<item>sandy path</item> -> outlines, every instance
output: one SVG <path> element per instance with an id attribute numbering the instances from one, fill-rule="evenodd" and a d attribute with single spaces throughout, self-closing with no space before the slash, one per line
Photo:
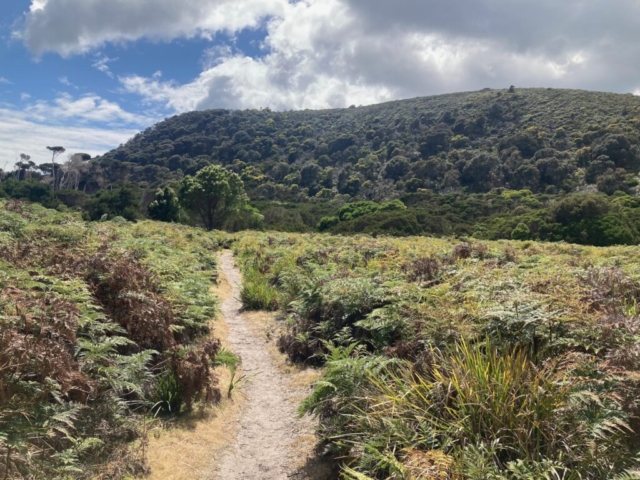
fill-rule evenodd
<path id="1" fill-rule="evenodd" d="M 219 468 L 219 478 L 225 480 L 244 479 L 258 479 L 262 480 L 298 478 L 296 471 L 300 465 L 300 452 L 296 452 L 295 444 L 301 437 L 312 434 L 312 423 L 307 420 L 298 420 L 296 411 L 298 405 L 291 399 L 299 395 L 278 369 L 266 348 L 265 340 L 255 335 L 249 328 L 241 311 L 240 295 L 241 275 L 230 252 L 223 252 L 220 265 L 233 289 L 232 295 L 222 303 L 221 309 L 229 328 L 228 340 L 233 350 L 242 358 L 242 370 L 249 378 L 242 389 L 247 398 L 247 404 L 238 427 L 238 435 L 236 443 L 223 457 Z"/>

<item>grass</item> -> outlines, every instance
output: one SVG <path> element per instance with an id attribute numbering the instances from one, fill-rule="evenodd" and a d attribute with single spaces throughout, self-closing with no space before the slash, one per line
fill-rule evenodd
<path id="1" fill-rule="evenodd" d="M 282 323 L 278 344 L 294 363 L 325 366 L 325 373 L 301 409 L 319 418 L 318 445 L 342 460 L 344 478 L 505 478 L 627 478 L 636 467 L 640 440 L 640 383 L 637 376 L 640 364 L 629 352 L 638 352 L 639 337 L 637 310 L 640 282 L 637 247 L 600 248 L 561 244 L 510 241 L 484 242 L 429 238 L 341 237 L 314 234 L 239 233 L 234 248 L 244 273 L 276 290 Z"/>
<path id="2" fill-rule="evenodd" d="M 255 270 L 247 270 L 244 275 L 243 284 L 240 295 L 244 308 L 248 310 L 259 310 L 272 311 L 278 309 L 278 293 L 275 288 L 269 284 L 267 280 Z"/>
<path id="3" fill-rule="evenodd" d="M 220 404 L 210 409 L 197 409 L 162 425 L 149 439 L 148 463 L 150 470 L 149 480 L 181 480 L 195 478 L 210 478 L 215 476 L 218 468 L 217 462 L 221 459 L 223 454 L 234 442 L 237 433 L 235 427 L 246 401 L 242 395 L 235 395 L 230 400 L 225 393 L 232 383 L 232 373 L 229 367 L 235 365 L 239 368 L 236 355 L 231 352 L 227 343 L 228 327 L 222 314 L 218 313 L 216 317 L 210 321 L 213 334 L 222 342 L 222 347 L 216 358 L 219 364 L 215 369 L 221 388 L 224 392 Z M 221 303 L 231 295 L 231 286 L 221 271 L 217 283 L 210 291 Z"/>

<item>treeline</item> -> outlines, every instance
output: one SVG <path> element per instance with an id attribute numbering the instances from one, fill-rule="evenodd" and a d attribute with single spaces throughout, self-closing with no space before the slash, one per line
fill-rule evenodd
<path id="1" fill-rule="evenodd" d="M 216 164 L 239 177 L 250 204 L 265 218 L 260 223 L 255 211 L 247 215 L 251 220 L 229 217 L 217 226 L 233 229 L 250 227 L 299 232 L 319 231 L 400 235 L 453 235 L 486 238 L 527 238 L 607 245 L 638 242 L 636 204 L 640 166 L 640 100 L 633 96 L 580 91 L 541 89 L 510 89 L 437 96 L 341 110 L 286 112 L 213 110 L 183 114 L 163 121 L 98 159 L 82 154 L 71 155 L 66 162 L 55 161 L 61 147 L 50 147 L 53 162 L 36 167 L 25 154 L 14 170 L 1 175 L 0 196 L 27 199 L 54 208 L 63 206 L 82 209 L 86 220 L 97 220 L 121 216 L 131 221 L 142 217 L 204 225 L 208 223 L 191 208 L 178 208 L 168 218 L 149 205 L 171 203 L 171 191 L 177 196 L 185 180 Z M 385 205 L 396 199 L 407 208 L 395 212 L 376 207 L 371 211 L 361 205 Z M 342 207 L 360 209 L 351 219 L 339 214 Z M 577 205 L 560 215 L 555 209 L 573 202 Z M 353 203 L 362 207 L 343 207 Z"/>
<path id="2" fill-rule="evenodd" d="M 436 192 L 464 191 L 487 192 L 494 188 L 528 189 L 536 193 L 570 192 L 589 185 L 609 195 L 617 191 L 629 192 L 637 186 L 635 175 L 640 167 L 637 129 L 639 100 L 633 96 L 576 91 L 532 89 L 510 91 L 485 91 L 414 99 L 367 107 L 338 110 L 290 112 L 214 110 L 190 113 L 170 118 L 138 135 L 129 142 L 104 156 L 121 172 L 131 169 L 132 174 L 142 168 L 155 171 L 154 179 L 191 175 L 212 163 L 224 165 L 241 176 L 252 198 L 283 201 L 334 198 L 342 196 L 378 201 L 424 189 Z"/>
<path id="3" fill-rule="evenodd" d="M 333 200 L 300 203 L 265 201 L 248 202 L 242 190 L 240 206 L 221 209 L 211 218 L 204 218 L 186 197 L 185 190 L 180 200 L 181 182 L 157 190 L 153 195 L 134 186 L 125 186 L 99 192 L 92 196 L 72 191 L 53 191 L 49 185 L 32 180 L 20 181 L 8 180 L 0 184 L 0 197 L 31 200 L 52 208 L 78 207 L 83 210 L 85 219 L 95 221 L 119 217 L 132 221 L 147 217 L 162 221 L 200 225 L 206 228 L 237 230 L 248 228 L 298 232 L 322 232 L 345 235 L 358 234 L 402 236 L 440 236 L 471 237 L 490 240 L 504 239 L 550 241 L 564 241 L 572 243 L 601 246 L 622 244 L 633 245 L 640 243 L 640 198 L 619 192 L 612 196 L 595 192 L 558 195 L 534 194 L 528 190 L 495 189 L 485 194 L 437 194 L 426 192 L 410 194 L 389 202 L 359 201 L 344 203 Z M 145 199 L 148 205 L 143 209 L 141 205 Z"/>

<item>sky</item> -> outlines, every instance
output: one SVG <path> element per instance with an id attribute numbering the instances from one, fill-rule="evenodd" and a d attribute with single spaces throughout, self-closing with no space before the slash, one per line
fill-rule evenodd
<path id="1" fill-rule="evenodd" d="M 69 151 L 101 155 L 167 116 L 196 109 L 221 108 L 321 109 L 363 105 L 411 97 L 509 86 L 574 88 L 640 94 L 640 1 L 634 0 L 154 0 L 5 0 L 0 3 L 0 169 L 10 168 L 23 152 L 38 163 L 49 161 L 47 146 L 62 145 Z"/>

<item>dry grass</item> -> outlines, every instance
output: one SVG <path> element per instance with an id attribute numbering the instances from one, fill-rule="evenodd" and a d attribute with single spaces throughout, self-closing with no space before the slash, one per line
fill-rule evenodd
<path id="1" fill-rule="evenodd" d="M 152 434 L 149 440 L 148 455 L 148 463 L 151 472 L 147 478 L 151 480 L 185 480 L 202 479 L 215 477 L 218 464 L 224 453 L 234 442 L 237 432 L 237 427 L 245 401 L 243 395 L 236 395 L 230 400 L 224 394 L 221 403 L 213 408 L 201 408 L 170 423 L 166 423 Z M 222 342 L 223 347 L 228 348 L 228 325 L 220 313 L 213 323 L 213 335 Z M 220 272 L 218 283 L 212 290 L 221 302 L 230 297 L 232 289 L 224 274 Z M 227 368 L 220 367 L 215 370 L 223 391 L 231 380 L 231 374 Z"/>

